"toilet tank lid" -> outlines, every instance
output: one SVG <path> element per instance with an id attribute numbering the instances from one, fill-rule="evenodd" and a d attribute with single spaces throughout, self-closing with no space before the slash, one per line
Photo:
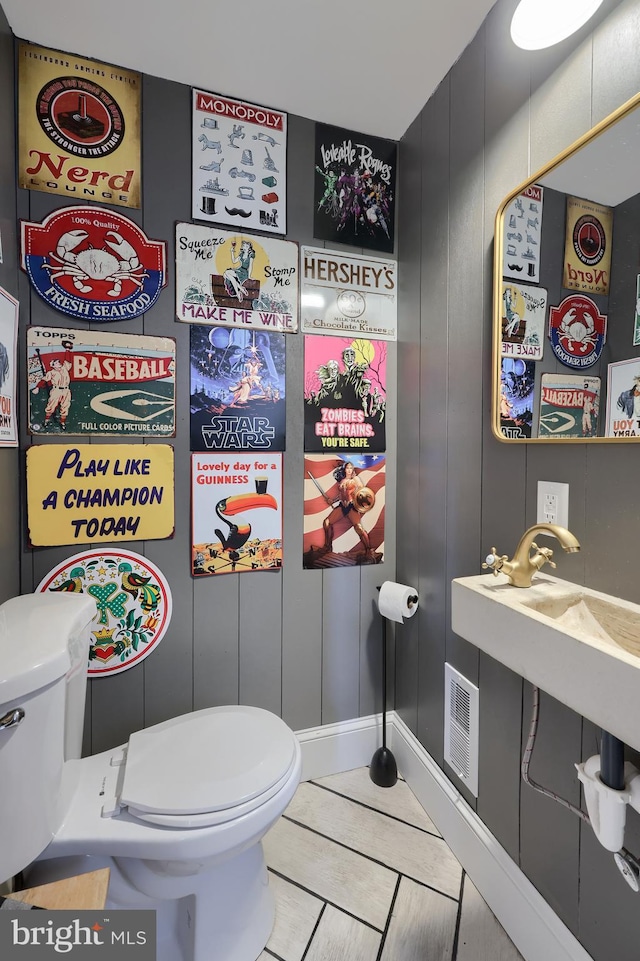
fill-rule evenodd
<path id="1" fill-rule="evenodd" d="M 65 675 L 71 666 L 67 639 L 76 636 L 88 626 L 96 614 L 95 602 L 85 595 L 44 592 L 15 597 L 0 605 L 0 706 L 36 691 Z"/>

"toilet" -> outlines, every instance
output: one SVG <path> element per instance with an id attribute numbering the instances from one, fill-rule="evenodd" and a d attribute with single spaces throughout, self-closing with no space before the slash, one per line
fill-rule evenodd
<path id="1" fill-rule="evenodd" d="M 279 717 L 263 709 L 241 706 L 213 707 L 177 717 L 132 734 L 126 745 L 82 759 L 81 749 L 90 629 L 96 612 L 95 601 L 82 594 L 40 593 L 13 598 L 0 606 L 0 782 L 4 799 L 0 816 L 0 883 L 29 867 L 28 884 L 35 884 L 107 865 L 111 870 L 107 907 L 156 909 L 159 961 L 256 961 L 271 934 L 275 909 L 260 840 L 285 810 L 301 778 L 301 752 L 296 736 Z"/>

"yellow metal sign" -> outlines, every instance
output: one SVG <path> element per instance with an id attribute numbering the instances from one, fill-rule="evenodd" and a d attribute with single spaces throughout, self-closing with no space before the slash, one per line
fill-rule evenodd
<path id="1" fill-rule="evenodd" d="M 587 294 L 601 294 L 608 295 L 610 282 L 613 212 L 609 207 L 576 197 L 567 197 L 567 208 L 564 269 L 563 276 L 563 287 Z"/>
<path id="2" fill-rule="evenodd" d="M 20 187 L 53 193 L 65 198 L 88 200 L 135 208 L 141 205 L 140 97 L 141 78 L 139 73 L 22 42 L 19 46 L 18 86 L 19 146 L 18 165 Z"/>
<path id="3" fill-rule="evenodd" d="M 29 537 L 32 546 L 47 546 L 169 538 L 174 531 L 174 453 L 171 445 L 92 445 L 51 445 L 33 446 L 27 450 L 27 502 Z"/>

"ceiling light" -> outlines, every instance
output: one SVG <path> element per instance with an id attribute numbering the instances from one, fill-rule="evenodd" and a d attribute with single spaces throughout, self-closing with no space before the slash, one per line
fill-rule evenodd
<path id="1" fill-rule="evenodd" d="M 521 0 L 511 22 L 511 36 L 515 44 L 523 49 L 532 50 L 542 49 L 553 45 L 570 36 L 587 22 L 601 4 L 603 0 Z"/>

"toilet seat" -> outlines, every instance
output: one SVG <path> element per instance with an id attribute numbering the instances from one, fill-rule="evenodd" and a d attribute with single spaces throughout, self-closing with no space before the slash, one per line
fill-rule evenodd
<path id="1" fill-rule="evenodd" d="M 280 718 L 263 709 L 241 706 L 227 706 L 194 712 L 134 733 L 129 740 L 119 801 L 135 819 L 164 826 L 180 828 L 213 826 L 242 816 L 257 808 L 276 794 L 290 775 L 296 760 L 295 737 Z"/>

